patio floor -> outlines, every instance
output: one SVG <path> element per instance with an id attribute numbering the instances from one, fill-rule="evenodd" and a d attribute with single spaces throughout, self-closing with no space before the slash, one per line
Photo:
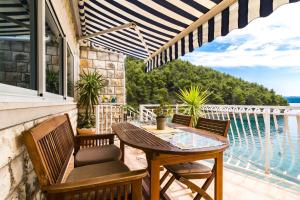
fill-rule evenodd
<path id="1" fill-rule="evenodd" d="M 271 183 L 268 181 L 256 178 L 252 176 L 230 169 L 225 165 L 224 172 L 224 200 L 285 200 L 300 200 L 300 186 L 295 185 L 293 190 L 288 189 Z M 125 162 L 132 170 L 135 169 L 145 168 L 147 165 L 145 155 L 139 150 L 127 147 L 125 149 Z M 182 184 L 178 182 L 174 182 L 167 192 L 168 196 L 173 200 L 178 200 L 193 199 L 194 194 Z M 209 194 L 213 195 L 213 182 L 208 190 Z M 203 181 L 194 181 L 199 184 L 203 184 Z M 165 172 L 161 172 L 161 176 L 162 174 Z M 299 189 L 297 193 L 298 187 Z"/>

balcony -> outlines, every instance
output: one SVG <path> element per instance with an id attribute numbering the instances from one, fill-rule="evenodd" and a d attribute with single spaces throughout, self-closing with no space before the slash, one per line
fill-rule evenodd
<path id="1" fill-rule="evenodd" d="M 184 1 L 115 1 L 93 0 L 2 0 L 0 4 L 0 180 L 0 199 L 44 199 L 44 194 L 29 156 L 29 151 L 24 147 L 23 133 L 50 119 L 67 114 L 75 136 L 80 111 L 74 86 L 83 72 L 96 71 L 106 79 L 107 85 L 103 88 L 99 97 L 103 103 L 95 107 L 97 135 L 112 133 L 112 124 L 126 121 L 136 124 L 154 124 L 156 116 L 153 111 L 158 105 L 153 104 L 141 105 L 136 109 L 126 106 L 125 58 L 129 56 L 143 60 L 143 69 L 148 73 L 196 49 L 218 37 L 228 35 L 232 30 L 243 28 L 256 18 L 268 16 L 276 9 L 284 4 L 297 2 L 298 0 L 283 1 L 275 0 L 264 1 L 210 0 Z M 204 117 L 210 119 L 230 119 L 231 123 L 228 138 L 230 145 L 224 156 L 224 180 L 223 199 L 271 199 L 298 200 L 300 195 L 300 107 L 219 105 L 205 105 L 202 111 Z M 142 151 L 126 146 L 125 164 L 133 170 L 147 167 L 146 157 Z M 191 199 L 196 195 L 177 181 L 166 193 L 172 199 Z M 185 105 L 172 105 L 173 113 L 180 113 Z M 215 188 L 211 187 L 207 190 L 212 195 Z M 116 138 L 115 143 L 121 147 L 120 140 Z M 205 164 L 212 166 L 213 162 L 207 160 Z M 51 150 L 46 152 L 55 156 Z M 70 170 L 74 168 L 70 162 Z M 147 187 L 144 182 L 145 192 Z M 145 194 L 144 199 L 149 197 Z"/>

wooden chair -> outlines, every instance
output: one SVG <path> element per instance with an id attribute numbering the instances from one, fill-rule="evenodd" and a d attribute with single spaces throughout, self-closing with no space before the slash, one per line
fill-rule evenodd
<path id="1" fill-rule="evenodd" d="M 31 159 L 42 190 L 48 199 L 124 199 L 130 198 L 139 200 L 142 199 L 142 192 L 141 188 L 142 178 L 146 176 L 146 170 L 130 171 L 126 165 L 122 161 L 118 160 L 82 166 L 72 169 L 69 174 L 67 170 L 72 156 L 74 144 L 74 138 L 68 115 L 62 115 L 43 122 L 28 131 L 23 133 L 24 142 L 26 146 Z M 88 144 L 90 147 L 90 143 L 84 141 L 95 141 L 98 145 L 103 137 L 92 136 L 79 141 L 77 145 Z"/>
<path id="2" fill-rule="evenodd" d="M 175 114 L 173 116 L 172 123 L 175 123 L 187 126 L 192 126 L 192 117 L 187 115 Z"/>
<path id="3" fill-rule="evenodd" d="M 97 134 L 93 135 L 78 135 L 74 136 L 74 167 L 78 167 L 86 165 L 101 163 L 111 161 L 120 160 L 122 157 L 122 153 L 120 149 L 115 145 L 114 144 L 114 138 L 115 134 Z"/>
<path id="4" fill-rule="evenodd" d="M 212 169 L 203 164 L 196 162 L 190 162 L 186 163 L 183 163 L 171 165 L 164 166 L 167 170 L 160 181 L 161 185 L 171 172 L 172 176 L 161 190 L 161 194 L 164 194 L 173 182 L 175 179 L 181 182 L 186 185 L 193 191 L 199 193 L 195 196 L 194 200 L 198 200 L 202 198 L 209 200 L 213 200 L 206 192 L 207 189 L 212 182 L 215 176 L 215 164 Z M 212 132 L 214 134 L 223 135 L 221 136 L 227 137 L 228 130 L 230 126 L 230 120 L 225 121 L 217 120 L 202 118 L 200 117 L 197 122 L 196 128 Z M 204 183 L 201 188 L 188 179 L 207 179 Z"/>

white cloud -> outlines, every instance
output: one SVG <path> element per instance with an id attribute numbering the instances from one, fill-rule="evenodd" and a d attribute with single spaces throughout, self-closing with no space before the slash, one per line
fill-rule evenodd
<path id="1" fill-rule="evenodd" d="M 185 56 L 181 59 L 188 60 L 194 64 L 215 67 L 242 67 L 240 66 L 249 67 L 255 66 L 278 67 L 300 67 L 300 28 L 299 24 L 300 16 L 300 3 L 288 4 L 277 9 L 274 13 L 267 17 L 254 20 L 248 26 L 243 29 L 234 30 L 225 37 L 220 37 L 215 40 L 215 44 L 229 44 L 228 48 L 221 52 L 212 52 L 197 50 Z"/>

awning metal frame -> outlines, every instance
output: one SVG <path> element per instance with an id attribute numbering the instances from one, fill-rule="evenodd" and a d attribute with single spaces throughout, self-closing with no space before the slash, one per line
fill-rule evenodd
<path id="1" fill-rule="evenodd" d="M 148 47 L 138 27 L 135 22 L 132 22 L 128 23 L 118 26 L 104 30 L 91 34 L 84 36 L 79 37 L 78 41 L 85 40 L 91 38 L 92 38 L 105 34 L 116 31 L 123 29 L 130 28 L 134 29 L 137 33 L 149 56 L 151 55 Z"/>

